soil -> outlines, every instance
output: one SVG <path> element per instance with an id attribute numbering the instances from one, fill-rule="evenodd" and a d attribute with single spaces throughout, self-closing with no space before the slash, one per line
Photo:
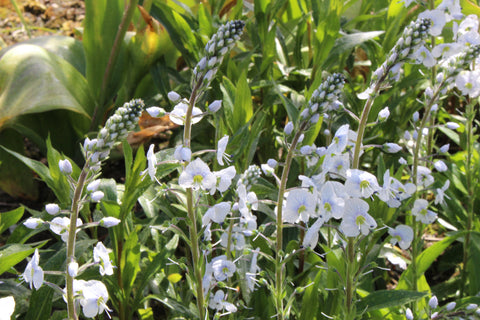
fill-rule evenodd
<path id="1" fill-rule="evenodd" d="M 76 0 L 67 1 L 57 0 L 15 0 L 19 9 L 22 13 L 26 26 L 22 25 L 22 20 L 16 12 L 11 0 L 0 0 L 0 48 L 1 48 L 23 41 L 27 40 L 31 37 L 36 37 L 44 35 L 60 35 L 73 36 L 78 33 L 75 31 L 80 28 L 85 17 L 85 6 L 84 1 Z"/>

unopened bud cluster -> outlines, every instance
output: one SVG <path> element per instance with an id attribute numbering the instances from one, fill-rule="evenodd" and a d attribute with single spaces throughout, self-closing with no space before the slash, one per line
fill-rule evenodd
<path id="1" fill-rule="evenodd" d="M 431 19 L 417 19 L 416 21 L 412 21 L 405 29 L 403 33 L 391 51 L 390 55 L 386 61 L 376 70 L 372 76 L 372 82 L 379 81 L 387 76 L 389 72 L 392 72 L 394 78 L 398 74 L 401 64 L 413 54 L 418 47 L 422 45 L 424 39 L 428 37 L 428 32 L 432 24 Z"/>
<path id="2" fill-rule="evenodd" d="M 302 112 L 300 117 L 304 120 L 308 120 L 312 123 L 315 123 L 319 120 L 320 112 L 324 112 L 338 109 L 341 104 L 339 101 L 339 96 L 341 95 L 345 80 L 344 75 L 336 73 L 328 76 L 326 80 L 322 82 L 320 86 L 314 91 L 310 100 L 306 108 Z"/>
<path id="3" fill-rule="evenodd" d="M 104 159 L 108 156 L 111 149 L 115 144 L 126 138 L 127 134 L 134 129 L 144 108 L 144 102 L 140 99 L 135 99 L 126 103 L 121 107 L 116 110 L 115 114 L 108 119 L 104 127 L 99 132 L 96 138 L 91 140 L 87 138 L 85 141 L 84 146 L 87 156 L 93 163 Z"/>
<path id="4" fill-rule="evenodd" d="M 480 54 L 480 45 L 474 45 L 466 48 L 466 50 L 456 55 L 451 57 L 441 65 L 441 69 L 443 72 L 439 73 L 437 80 L 440 81 L 444 80 L 447 82 L 453 81 L 453 80 L 461 71 L 468 70 L 471 63 L 477 59 Z"/>
<path id="5" fill-rule="evenodd" d="M 246 22 L 239 20 L 233 20 L 235 21 L 230 21 L 220 27 L 208 42 L 205 48 L 206 54 L 195 67 L 193 73 L 193 83 L 192 87 L 194 87 L 199 83 L 201 83 L 203 87 L 207 87 L 215 75 L 226 54 L 233 46 L 236 40 L 239 40 Z"/>
<path id="6" fill-rule="evenodd" d="M 245 185 L 247 191 L 250 190 L 251 186 L 255 185 L 259 177 L 261 176 L 262 172 L 259 166 L 255 165 L 250 165 L 247 169 L 240 177 L 238 181 L 237 185 L 241 185 L 241 184 Z"/>

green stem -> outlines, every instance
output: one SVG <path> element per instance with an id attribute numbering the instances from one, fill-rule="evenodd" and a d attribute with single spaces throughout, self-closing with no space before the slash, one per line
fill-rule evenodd
<path id="1" fill-rule="evenodd" d="M 277 316 L 278 320 L 284 320 L 283 299 L 283 281 L 284 283 L 283 274 L 282 250 L 283 240 L 283 208 L 284 194 L 285 194 L 289 171 L 298 142 L 301 135 L 307 126 L 308 122 L 304 121 L 300 126 L 293 139 L 287 154 L 281 177 L 277 203 L 277 210 L 276 231 L 277 235 L 276 240 L 276 259 L 275 272 L 276 276 L 275 289 Z"/>
<path id="2" fill-rule="evenodd" d="M 467 206 L 467 223 L 466 230 L 467 232 L 465 236 L 463 248 L 463 259 L 460 294 L 461 299 L 465 293 L 466 282 L 468 273 L 467 269 L 467 265 L 469 258 L 469 249 L 471 237 L 471 233 L 474 216 L 474 203 L 475 199 L 474 192 L 474 188 L 472 180 L 472 163 L 473 141 L 473 123 L 475 116 L 474 103 L 471 102 L 467 104 L 466 117 L 466 130 L 467 156 L 465 164 L 466 183 L 468 195 Z"/>
<path id="3" fill-rule="evenodd" d="M 75 244 L 76 238 L 77 220 L 79 215 L 80 205 L 81 198 L 85 184 L 86 179 L 89 171 L 89 161 L 88 158 L 81 172 L 77 183 L 74 191 L 74 195 L 72 200 L 70 221 L 69 232 L 67 243 L 67 256 L 66 263 L 67 267 L 66 278 L 67 302 L 68 312 L 68 316 L 70 320 L 74 320 L 78 319 L 75 308 L 74 295 L 73 285 L 74 277 L 69 274 L 68 269 L 69 264 L 75 261 Z"/>

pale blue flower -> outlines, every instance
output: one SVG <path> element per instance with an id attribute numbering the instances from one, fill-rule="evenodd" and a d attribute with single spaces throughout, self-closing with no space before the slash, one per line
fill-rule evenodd
<path id="1" fill-rule="evenodd" d="M 209 190 L 216 187 L 216 179 L 215 175 L 211 172 L 207 164 L 198 158 L 188 164 L 181 174 L 178 181 L 180 186 L 187 188 Z"/>
<path id="2" fill-rule="evenodd" d="M 93 251 L 93 258 L 95 263 L 100 265 L 99 266 L 99 271 L 102 276 L 105 275 L 112 275 L 113 273 L 113 265 L 111 259 L 110 261 L 109 253 L 107 249 L 103 244 L 102 242 L 98 242 Z"/>
<path id="3" fill-rule="evenodd" d="M 21 278 L 29 284 L 30 288 L 34 287 L 37 291 L 41 287 L 44 281 L 44 273 L 43 269 L 39 265 L 39 254 L 38 249 L 36 249 L 32 258 L 28 263 L 23 274 L 22 274 Z"/>
<path id="4" fill-rule="evenodd" d="M 412 209 L 412 215 L 414 215 L 417 219 L 423 223 L 428 224 L 432 223 L 436 220 L 437 216 L 437 214 L 432 211 L 427 209 L 429 204 L 427 200 L 423 199 L 418 199 L 414 201 L 414 206 Z"/>
<path id="5" fill-rule="evenodd" d="M 412 228 L 406 225 L 398 225 L 395 229 L 389 228 L 389 233 L 392 237 L 390 241 L 391 244 L 394 245 L 398 243 L 401 249 L 406 250 L 409 248 L 414 236 Z"/>
<path id="6" fill-rule="evenodd" d="M 341 232 L 347 237 L 356 237 L 361 233 L 364 235 L 368 235 L 371 229 L 377 228 L 377 224 L 373 217 L 368 214 L 369 207 L 368 203 L 363 200 L 355 198 L 351 198 L 346 200 L 345 199 L 345 204 L 344 215 L 341 222 L 340 227 Z"/>
<path id="7" fill-rule="evenodd" d="M 286 222 L 293 223 L 299 220 L 304 222 L 308 222 L 309 218 L 316 215 L 316 203 L 317 199 L 315 195 L 308 191 L 304 189 L 295 189 L 288 192 L 286 200 L 285 209 L 283 213 L 283 220 Z"/>

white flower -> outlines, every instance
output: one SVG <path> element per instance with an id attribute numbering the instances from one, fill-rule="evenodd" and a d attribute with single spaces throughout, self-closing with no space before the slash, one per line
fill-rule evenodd
<path id="1" fill-rule="evenodd" d="M 141 173 L 142 177 L 147 172 L 151 179 L 153 181 L 157 180 L 156 179 L 156 172 L 157 160 L 154 151 L 154 144 L 151 144 L 147 152 L 147 169 Z"/>
<path id="2" fill-rule="evenodd" d="M 315 216 L 316 202 L 316 197 L 310 192 L 304 189 L 294 189 L 289 192 L 286 199 L 286 203 L 283 217 L 283 221 L 293 223 L 299 220 L 304 222 L 308 222 L 309 218 Z"/>
<path id="3" fill-rule="evenodd" d="M 392 252 L 386 252 L 384 255 L 385 258 L 391 263 L 399 267 L 400 269 L 405 270 L 407 267 L 406 261 L 396 254 L 395 254 Z"/>
<path id="4" fill-rule="evenodd" d="M 174 158 L 180 162 L 189 161 L 191 160 L 191 153 L 192 155 L 190 148 L 185 147 L 182 145 L 181 145 L 177 147 L 174 152 Z"/>
<path id="5" fill-rule="evenodd" d="M 39 254 L 38 249 L 35 249 L 34 255 L 27 265 L 24 272 L 21 277 L 25 281 L 29 284 L 31 290 L 33 285 L 37 291 L 41 287 L 44 281 L 44 274 L 43 270 L 39 265 Z"/>
<path id="6" fill-rule="evenodd" d="M 184 125 L 186 114 L 189 105 L 183 102 L 179 102 L 174 108 L 171 112 L 170 115 L 170 120 L 174 123 L 178 125 Z M 198 123 L 202 118 L 201 116 L 202 112 L 199 108 L 195 107 L 193 107 L 192 114 L 192 124 Z"/>
<path id="7" fill-rule="evenodd" d="M 51 231 L 61 236 L 62 241 L 67 242 L 69 234 L 70 223 L 70 219 L 66 217 L 57 217 L 55 218 L 49 222 Z M 78 232 L 79 231 L 78 226 L 82 226 L 82 221 L 79 219 L 77 219 L 76 226 L 77 226 L 76 232 Z"/>
<path id="8" fill-rule="evenodd" d="M 478 97 L 480 94 L 480 70 L 470 71 L 466 71 L 464 70 L 459 73 L 455 79 L 455 84 L 457 88 L 461 91 L 463 95 L 468 95 L 472 98 Z"/>
<path id="9" fill-rule="evenodd" d="M 406 199 L 412 195 L 416 190 L 416 186 L 410 183 L 404 185 L 396 179 L 390 176 L 389 170 L 386 170 L 384 174 L 384 185 L 382 189 L 378 191 L 378 195 L 379 199 L 387 203 L 389 207 L 397 208 L 401 205 L 400 201 Z"/>
<path id="10" fill-rule="evenodd" d="M 147 108 L 146 111 L 150 116 L 155 118 L 156 117 L 161 117 L 165 115 L 166 113 L 166 111 L 162 108 L 155 106 L 154 106 Z"/>
<path id="11" fill-rule="evenodd" d="M 419 14 L 418 18 L 428 19 L 431 20 L 431 25 L 429 29 L 429 33 L 434 36 L 439 36 L 442 32 L 444 25 L 445 27 L 446 21 L 446 16 L 444 11 L 442 10 L 434 9 L 436 10 L 427 10 Z"/>
<path id="12" fill-rule="evenodd" d="M 438 307 L 438 300 L 436 296 L 432 296 L 432 297 L 429 301 L 429 303 L 428 303 L 431 309 L 434 309 Z"/>
<path id="13" fill-rule="evenodd" d="M 107 249 L 103 244 L 102 242 L 98 242 L 93 251 L 93 256 L 94 262 L 100 266 L 99 271 L 102 276 L 107 275 L 112 275 L 113 273 L 113 265 L 110 259 L 109 254 Z"/>
<path id="14" fill-rule="evenodd" d="M 416 63 L 418 64 L 422 63 L 425 67 L 429 68 L 433 67 L 436 63 L 436 61 L 432 54 L 426 47 L 422 45 L 419 49 L 415 50 L 416 51 L 412 54 L 412 58 L 415 59 Z"/>
<path id="15" fill-rule="evenodd" d="M 417 219 L 423 223 L 428 224 L 429 224 L 435 221 L 437 217 L 437 214 L 432 211 L 427 209 L 428 207 L 428 201 L 424 199 L 418 199 L 414 201 L 414 206 L 412 209 L 412 213 Z"/>
<path id="16" fill-rule="evenodd" d="M 332 154 L 334 155 L 327 154 L 322 164 L 322 170 L 331 174 L 335 174 L 341 177 L 346 177 L 346 173 L 350 166 L 350 157 L 348 153 L 338 155 Z"/>
<path id="17" fill-rule="evenodd" d="M 55 215 L 60 211 L 60 207 L 55 203 L 49 203 L 51 204 L 47 204 L 45 207 L 46 212 L 51 215 Z"/>
<path id="18" fill-rule="evenodd" d="M 318 242 L 319 232 L 320 227 L 323 225 L 324 221 L 323 217 L 319 217 L 315 222 L 307 231 L 305 234 L 304 240 L 303 242 L 303 246 L 306 247 L 314 249 L 316 246 Z"/>
<path id="19" fill-rule="evenodd" d="M 42 219 L 38 218 L 30 217 L 24 222 L 23 223 L 27 228 L 31 229 L 35 229 L 39 226 L 43 224 L 44 222 Z"/>
<path id="20" fill-rule="evenodd" d="M 357 97 L 361 100 L 367 100 L 373 93 L 373 88 L 370 87 L 368 88 L 364 91 L 358 94 L 357 93 Z"/>
<path id="21" fill-rule="evenodd" d="M 0 298 L 0 309 L 2 313 L 1 315 L 0 313 L 0 320 L 10 320 L 15 310 L 15 301 L 13 297 L 14 296 L 6 296 L 8 297 Z"/>
<path id="22" fill-rule="evenodd" d="M 236 270 L 236 268 L 235 264 L 231 261 L 227 260 L 226 256 L 225 255 L 221 255 L 212 259 L 211 263 L 212 271 L 214 278 L 218 281 L 223 281 L 232 276 Z"/>
<path id="23" fill-rule="evenodd" d="M 371 229 L 376 228 L 377 224 L 373 217 L 368 214 L 369 207 L 368 203 L 363 200 L 355 198 L 352 198 L 345 200 L 345 206 L 344 215 L 342 221 L 340 225 L 340 229 L 343 234 L 348 237 L 356 237 L 361 233 L 364 235 L 368 235 Z"/>
<path id="24" fill-rule="evenodd" d="M 244 233 L 242 228 L 237 226 L 234 226 L 232 230 L 230 242 L 230 250 L 236 250 L 238 251 L 243 250 L 246 244 Z M 225 248 L 229 247 L 228 246 L 228 240 L 229 236 L 228 232 L 224 232 L 221 237 L 220 242 L 220 244 Z"/>
<path id="25" fill-rule="evenodd" d="M 237 311 L 237 307 L 233 304 L 229 302 L 225 301 L 225 293 L 221 290 L 217 290 L 214 295 L 212 294 L 210 295 L 209 306 L 212 309 L 219 310 L 219 311 L 224 309 L 231 313 L 235 312 Z"/>
<path id="26" fill-rule="evenodd" d="M 88 318 L 92 318 L 100 314 L 104 311 L 111 311 L 106 304 L 108 300 L 108 292 L 106 286 L 101 282 L 97 280 L 81 281 L 83 280 L 74 280 L 74 286 L 80 294 L 79 297 L 80 302 L 84 315 Z"/>
<path id="27" fill-rule="evenodd" d="M 90 196 L 92 201 L 94 202 L 98 202 L 102 200 L 104 196 L 104 193 L 101 191 L 97 191 L 93 192 Z"/>
<path id="28" fill-rule="evenodd" d="M 444 198 L 450 199 L 449 197 L 445 195 L 445 191 L 449 188 L 450 182 L 449 180 L 446 180 L 444 186 L 441 188 L 437 188 L 436 191 L 436 195 L 434 203 L 437 204 L 443 204 L 444 202 Z"/>
<path id="29" fill-rule="evenodd" d="M 406 225 L 400 225 L 395 228 L 396 229 L 389 228 L 389 233 L 392 237 L 390 241 L 391 245 L 395 245 L 397 242 L 401 249 L 406 250 L 409 248 L 414 236 L 412 228 Z"/>
<path id="30" fill-rule="evenodd" d="M 230 187 L 232 180 L 236 175 L 236 170 L 234 166 L 231 166 L 226 168 L 219 171 L 214 172 L 215 177 L 217 182 L 216 187 L 218 191 L 222 193 L 226 191 Z M 210 194 L 212 194 L 212 196 L 215 191 L 215 187 L 210 190 Z"/>
<path id="31" fill-rule="evenodd" d="M 336 155 L 343 153 L 348 143 L 349 137 L 349 126 L 347 123 L 346 125 L 342 125 L 336 132 L 333 138 L 331 143 L 328 147 L 327 150 L 327 154 L 338 154 Z"/>
<path id="32" fill-rule="evenodd" d="M 255 281 L 256 279 L 256 275 L 259 270 L 259 268 L 257 264 L 257 260 L 259 252 L 259 248 L 256 248 L 253 252 L 251 260 L 250 270 L 246 274 L 247 286 L 251 293 L 254 289 Z"/>
<path id="33" fill-rule="evenodd" d="M 228 143 L 229 137 L 227 134 L 218 141 L 217 147 L 217 150 L 216 155 L 217 161 L 222 167 L 224 164 L 223 160 L 224 160 L 228 163 L 230 163 L 231 162 L 230 157 L 230 155 L 226 154 L 225 151 Z"/>
<path id="34" fill-rule="evenodd" d="M 437 9 L 444 10 L 446 14 L 447 20 L 447 21 L 451 21 L 453 19 L 458 20 L 463 18 L 463 15 L 461 11 L 462 9 L 459 0 L 444 0 L 437 8 Z"/>
<path id="35" fill-rule="evenodd" d="M 106 228 L 109 228 L 118 225 L 121 221 L 122 220 L 112 217 L 104 217 L 99 221 L 100 225 Z"/>
<path id="36" fill-rule="evenodd" d="M 228 213 L 229 214 L 231 210 L 231 203 L 229 202 L 220 202 L 207 210 L 204 215 L 202 219 L 202 225 L 205 226 L 212 221 L 216 223 L 221 224 L 223 223 Z"/>
<path id="37" fill-rule="evenodd" d="M 64 159 L 66 160 L 59 160 L 59 166 L 60 172 L 66 175 L 70 175 L 71 174 L 73 170 L 72 165 L 68 159 Z"/>
<path id="38" fill-rule="evenodd" d="M 247 193 L 247 192 L 246 188 L 244 184 L 240 184 L 237 188 L 237 193 L 239 198 L 238 205 L 238 209 L 243 217 L 251 215 L 251 209 L 256 210 L 258 209 L 258 199 L 255 193 L 251 191 Z"/>
<path id="39" fill-rule="evenodd" d="M 179 185 L 185 188 L 192 188 L 196 190 L 200 188 L 204 190 L 209 190 L 216 187 L 216 179 L 215 175 L 211 172 L 207 164 L 198 158 L 188 164 L 181 174 L 179 178 Z"/>
<path id="40" fill-rule="evenodd" d="M 214 113 L 218 111 L 222 106 L 222 100 L 214 100 L 208 107 L 210 112 Z"/>
<path id="41" fill-rule="evenodd" d="M 378 192 L 381 188 L 378 184 L 376 177 L 368 172 L 357 169 L 349 169 L 346 174 L 347 178 L 345 185 L 348 194 L 352 197 L 362 197 L 367 198 L 371 196 L 374 192 Z"/>
<path id="42" fill-rule="evenodd" d="M 343 198 L 338 196 L 338 192 L 340 194 L 346 192 L 344 187 L 341 183 L 333 181 L 327 181 L 322 187 L 320 192 L 320 196 L 319 211 L 320 217 L 324 219 L 324 221 L 328 221 L 332 216 L 336 219 L 340 219 L 344 213 L 344 208 L 345 202 Z"/>
<path id="43" fill-rule="evenodd" d="M 416 184 L 420 186 L 424 186 L 425 188 L 431 185 L 434 181 L 434 179 L 432 175 L 431 174 L 431 170 L 423 166 L 418 166 L 417 169 L 417 179 Z"/>

